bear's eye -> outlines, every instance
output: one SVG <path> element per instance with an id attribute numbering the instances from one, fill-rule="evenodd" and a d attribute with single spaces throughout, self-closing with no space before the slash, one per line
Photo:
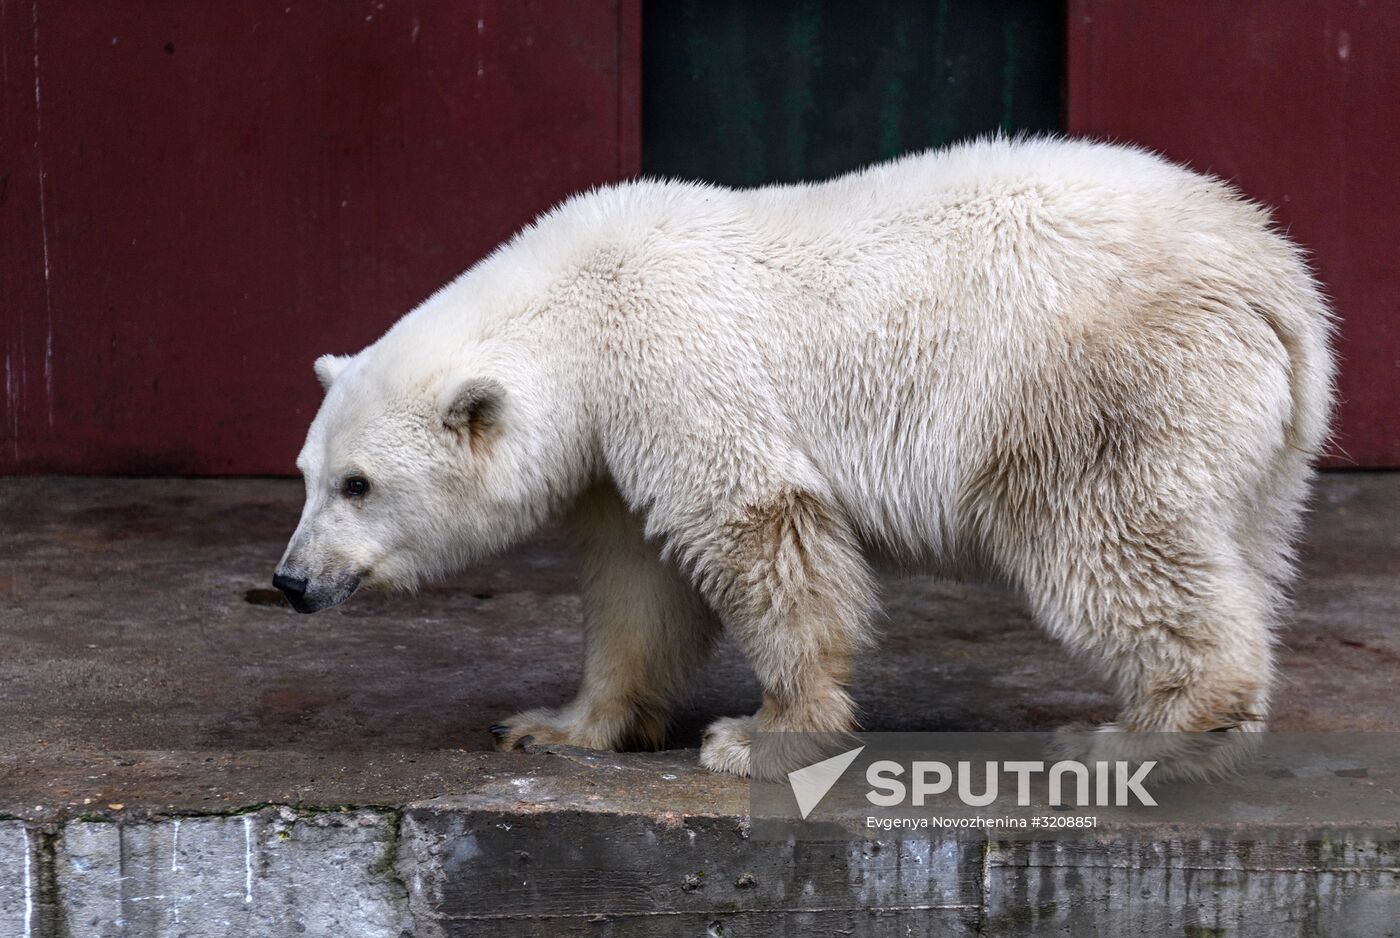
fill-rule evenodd
<path id="1" fill-rule="evenodd" d="M 367 494 L 369 488 L 369 484 L 368 480 L 360 476 L 352 476 L 345 479 L 342 486 L 342 491 L 346 498 L 360 498 Z"/>

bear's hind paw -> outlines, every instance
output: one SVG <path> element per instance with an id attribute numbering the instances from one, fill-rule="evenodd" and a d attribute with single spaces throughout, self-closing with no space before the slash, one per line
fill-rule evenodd
<path id="1" fill-rule="evenodd" d="M 701 749 L 700 762 L 706 768 L 713 772 L 749 777 L 751 770 L 751 752 L 755 721 L 753 717 L 730 717 L 717 720 L 706 729 Z"/>

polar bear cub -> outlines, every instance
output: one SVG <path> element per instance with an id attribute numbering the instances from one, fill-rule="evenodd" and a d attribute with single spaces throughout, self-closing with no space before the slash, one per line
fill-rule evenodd
<path id="1" fill-rule="evenodd" d="M 874 563 L 996 578 L 1020 590 L 1044 629 L 1115 678 L 1122 705 L 1118 730 L 1195 731 L 1262 727 L 1272 678 L 1271 625 L 1286 583 L 1312 459 L 1327 440 L 1333 370 L 1328 309 L 1299 251 L 1271 226 L 1266 211 L 1223 184 L 1134 149 L 1087 142 L 986 140 L 900 159 L 823 183 L 741 190 L 648 180 L 598 189 L 564 202 L 422 304 L 361 353 L 316 361 L 326 396 L 298 460 L 307 502 L 275 581 L 305 613 L 343 602 L 361 585 L 408 588 L 509 546 L 556 518 L 571 530 L 581 558 L 587 645 L 582 689 L 564 709 L 526 711 L 493 728 L 503 749 L 525 738 L 601 749 L 662 744 L 671 705 L 723 627 L 732 632 L 765 692 L 757 715 L 714 723 L 700 755 L 711 770 L 749 774 L 754 733 L 844 733 L 857 719 L 849 689 L 855 655 L 873 639 Z"/>

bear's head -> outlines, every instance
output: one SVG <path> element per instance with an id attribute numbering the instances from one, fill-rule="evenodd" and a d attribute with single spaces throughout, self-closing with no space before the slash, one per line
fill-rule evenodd
<path id="1" fill-rule="evenodd" d="M 396 354 L 373 346 L 354 357 L 324 356 L 315 362 L 316 375 L 327 392 L 296 463 L 305 481 L 306 497 L 300 521 L 275 572 L 274 583 L 300 612 L 314 612 L 338 605 L 362 587 L 413 589 L 421 580 L 451 573 L 473 559 L 500 550 L 536 529 L 547 514 L 553 483 L 545 474 L 550 461 L 541 449 L 537 401 L 526 380 L 506 363 L 480 358 L 434 368 L 406 367 Z"/>

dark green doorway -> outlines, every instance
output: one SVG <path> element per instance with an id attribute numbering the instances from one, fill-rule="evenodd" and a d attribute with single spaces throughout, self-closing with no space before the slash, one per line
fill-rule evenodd
<path id="1" fill-rule="evenodd" d="M 960 0 L 851 2 L 708 0 L 648 0 L 643 13 L 643 172 L 736 185 L 822 178 L 897 155 L 992 131 L 1053 131 L 1061 128 L 1064 63 L 1064 7 L 1048 0 Z"/>

